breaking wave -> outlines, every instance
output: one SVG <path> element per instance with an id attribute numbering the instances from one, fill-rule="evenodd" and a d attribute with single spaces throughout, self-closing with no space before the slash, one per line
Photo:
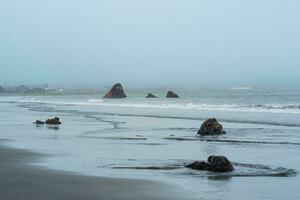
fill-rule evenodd
<path id="1" fill-rule="evenodd" d="M 268 104 L 248 104 L 250 105 L 238 104 L 197 104 L 189 102 L 190 103 L 158 103 L 160 102 L 152 103 L 113 103 L 95 99 L 91 99 L 87 102 L 100 103 L 97 105 L 102 106 L 122 107 L 145 108 L 170 109 L 193 110 L 199 110 L 220 111 L 243 112 L 258 112 L 275 113 L 298 114 L 300 114 L 300 105 L 290 105 Z"/>
<path id="2" fill-rule="evenodd" d="M 194 113 L 200 113 L 197 111 L 223 111 L 227 112 L 256 113 L 266 113 L 273 114 L 271 113 L 284 114 L 300 114 L 300 105 L 296 104 L 251 104 L 247 105 L 239 104 L 213 104 L 191 103 L 184 102 L 187 100 L 170 100 L 160 99 L 153 101 L 131 98 L 133 99 L 115 100 L 91 98 L 90 99 L 84 98 L 66 97 L 68 98 L 60 97 L 56 97 L 52 99 L 47 97 L 8 97 L 0 99 L 0 102 L 13 103 L 20 104 L 20 106 L 26 106 L 31 105 L 31 110 L 42 111 L 44 110 L 50 112 L 50 111 L 65 112 L 70 112 L 72 111 L 62 107 L 58 109 L 58 107 L 55 108 L 50 105 L 67 106 L 91 106 L 98 111 L 92 113 L 93 118 L 95 114 L 106 115 L 138 117 L 165 118 L 176 119 L 199 120 L 205 120 L 206 116 L 199 117 L 199 115 L 189 115 L 191 116 L 183 115 L 181 116 L 170 114 L 163 109 L 174 111 L 174 110 L 183 111 L 194 111 Z M 265 118 L 262 121 L 258 116 L 258 118 L 250 116 L 248 119 L 243 119 L 236 117 L 230 117 L 219 115 L 218 120 L 226 122 L 256 124 L 299 127 L 300 123 L 296 120 L 281 120 Z M 128 112 L 118 112 L 116 108 L 115 111 L 111 112 L 106 109 L 101 111 L 101 107 L 113 108 L 120 107 L 128 108 Z M 144 114 L 137 112 L 132 112 L 130 108 L 141 109 L 150 109 L 151 115 L 149 112 Z M 91 115 L 91 113 L 82 113 L 87 117 Z M 79 112 L 80 108 L 71 108 Z M 155 108 L 156 112 L 152 112 Z"/>
<path id="3" fill-rule="evenodd" d="M 80 111 L 76 109 L 63 109 L 52 107 L 48 104 L 44 102 L 42 103 L 25 103 L 13 101 L 9 101 L 9 103 L 14 103 L 18 104 L 18 106 L 22 107 L 27 108 L 32 111 L 45 112 L 55 112 L 73 114 L 82 115 L 87 118 L 93 118 L 96 120 L 104 122 L 111 122 L 98 117 L 97 115 L 108 116 L 114 116 L 135 117 L 139 117 L 168 119 L 172 119 L 195 120 L 204 120 L 208 118 L 204 117 L 200 117 L 178 116 L 155 114 L 146 114 L 128 113 L 106 112 L 99 112 L 101 111 L 94 112 Z M 256 124 L 267 125 L 281 126 L 294 127 L 300 127 L 300 123 L 298 122 L 290 122 L 274 121 L 255 119 L 251 119 L 225 118 L 219 117 L 218 119 L 223 122 L 236 123 Z M 118 126 L 119 122 L 112 122 L 116 128 Z M 67 105 L 69 104 L 64 104 Z"/>
<path id="4" fill-rule="evenodd" d="M 300 104 L 212 104 L 189 102 L 184 102 L 178 101 L 174 102 L 162 100 L 153 101 L 149 102 L 149 101 L 136 100 L 115 101 L 93 98 L 89 99 L 77 100 L 71 101 L 67 99 L 65 101 L 63 98 L 59 100 L 55 99 L 52 100 L 50 99 L 45 100 L 44 98 L 34 97 L 21 97 L 23 98 L 0 99 L 0 101 L 4 102 L 27 103 L 41 103 L 45 104 L 68 105 L 93 106 L 117 107 L 138 108 L 163 109 L 195 110 L 220 111 L 238 112 L 271 113 L 299 114 L 300 114 Z"/>

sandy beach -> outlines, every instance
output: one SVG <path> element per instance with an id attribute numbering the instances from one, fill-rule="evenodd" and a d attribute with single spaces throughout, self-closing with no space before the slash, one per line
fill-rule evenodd
<path id="1" fill-rule="evenodd" d="M 67 172 L 43 169 L 36 166 L 29 165 L 31 162 L 42 157 L 42 154 L 33 153 L 25 150 L 12 149 L 5 146 L 1 140 L 0 151 L 0 199 L 11 200 L 27 200 L 31 199 L 48 200 L 64 200 L 68 199 L 77 200 L 81 199 L 90 200 L 98 199 L 113 200 L 127 200 L 142 199 L 156 200 L 193 199 L 186 196 L 176 188 L 160 183 L 148 181 L 110 178 L 103 178 L 71 174 Z"/>

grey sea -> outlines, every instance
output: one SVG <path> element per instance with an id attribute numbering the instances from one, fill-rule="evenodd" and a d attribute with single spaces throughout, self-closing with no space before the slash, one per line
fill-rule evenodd
<path id="1" fill-rule="evenodd" d="M 179 91 L 180 99 L 165 99 L 162 91 L 155 94 L 161 98 L 151 99 L 144 99 L 145 92 L 128 94 L 128 99 L 102 99 L 102 94 L 76 95 L 0 95 L 0 139 L 7 139 L 7 145 L 19 149 L 27 149 L 32 151 L 50 155 L 31 164 L 44 168 L 68 171 L 84 175 L 152 180 L 175 185 L 190 193 L 200 199 L 231 199 L 296 199 L 300 199 L 300 179 L 297 174 L 300 169 L 300 92 L 280 92 L 247 90 L 243 91 L 228 90 L 224 92 L 195 92 Z M 236 170 L 229 173 L 214 173 L 189 169 L 184 167 L 185 164 L 197 160 L 204 160 L 210 155 L 225 155 L 233 164 Z M 196 134 L 202 122 L 209 117 L 216 117 L 224 127 L 226 134 L 218 136 L 200 136 Z M 37 126 L 31 123 L 38 119 L 43 120 L 57 116 L 63 123 L 59 126 L 41 125 Z"/>

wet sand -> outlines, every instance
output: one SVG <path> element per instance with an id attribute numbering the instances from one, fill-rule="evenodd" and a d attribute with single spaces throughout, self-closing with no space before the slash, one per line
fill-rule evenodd
<path id="1" fill-rule="evenodd" d="M 173 187 L 166 184 L 149 181 L 124 179 L 95 177 L 79 175 L 66 172 L 46 169 L 29 164 L 43 157 L 43 155 L 23 150 L 9 148 L 4 145 L 2 140 L 0 143 L 0 199 L 11 200 L 64 200 L 68 199 L 77 200 L 122 200 L 141 200 L 159 200 L 194 199 L 188 196 L 184 191 L 180 192 L 180 188 Z"/>

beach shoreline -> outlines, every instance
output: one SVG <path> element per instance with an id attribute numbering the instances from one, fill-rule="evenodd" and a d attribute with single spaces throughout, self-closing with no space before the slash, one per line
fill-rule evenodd
<path id="1" fill-rule="evenodd" d="M 160 99 L 152 100 L 130 97 L 123 100 L 104 100 L 91 95 L 74 97 L 75 96 L 19 97 L 2 97 L 0 104 L 0 138 L 7 139 L 4 144 L 18 151 L 1 156 L 0 163 L 6 164 L 3 174 L 1 199 L 131 199 L 189 199 L 190 194 L 194 198 L 219 200 L 220 199 L 299 199 L 299 195 L 293 191 L 299 190 L 299 159 L 300 137 L 299 114 L 285 114 L 291 107 L 297 113 L 295 97 L 286 99 L 286 103 L 276 100 L 281 98 L 265 97 L 258 96 L 250 100 L 242 96 L 222 96 L 221 101 L 216 97 L 204 97 L 200 95 L 196 98 L 169 100 Z M 207 159 L 211 155 L 224 155 L 233 163 L 235 171 L 224 175 L 185 168 L 186 163 Z M 177 105 L 206 105 L 210 99 L 218 101 L 220 107 L 228 108 L 228 105 L 241 104 L 241 108 L 249 104 L 255 105 L 259 102 L 265 102 L 263 107 L 280 104 L 276 111 L 280 113 L 271 112 L 238 112 L 228 111 L 183 109 Z M 227 133 L 222 135 L 202 137 L 196 134 L 203 120 L 208 117 L 216 117 Z M 62 123 L 58 127 L 31 124 L 37 120 L 44 120 L 58 116 Z M 152 108 L 167 104 L 170 108 Z M 282 99 L 291 96 L 282 95 Z M 256 111 L 262 106 L 255 106 Z M 19 164 L 15 163 L 18 156 Z M 29 187 L 25 191 L 24 186 Z"/>
<path id="2" fill-rule="evenodd" d="M 180 192 L 177 188 L 160 182 L 118 178 L 109 178 L 80 175 L 62 171 L 45 169 L 41 167 L 31 165 L 31 163 L 43 157 L 44 155 L 26 150 L 14 149 L 6 146 L 1 139 L 0 144 L 0 198 L 7 200 L 17 199 L 22 200 L 34 199 L 45 200 L 61 200 L 70 199 L 75 200 L 80 199 L 91 200 L 95 199 L 116 200 L 123 199 L 121 200 L 147 199 L 151 200 L 186 199 L 194 199 L 183 192 L 185 191 Z"/>

